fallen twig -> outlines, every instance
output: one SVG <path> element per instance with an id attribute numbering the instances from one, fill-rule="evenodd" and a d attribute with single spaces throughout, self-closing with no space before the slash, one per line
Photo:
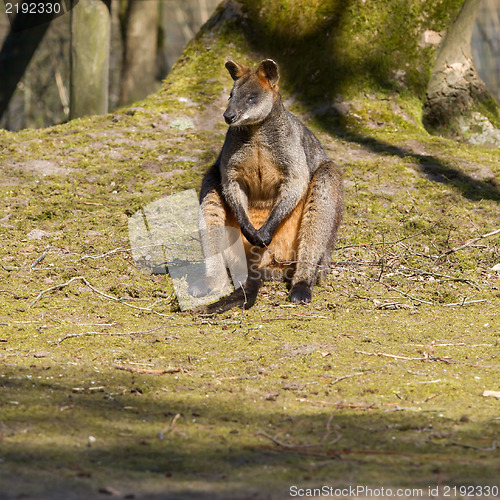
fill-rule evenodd
<path id="1" fill-rule="evenodd" d="M 171 424 L 158 433 L 159 440 L 163 440 L 165 436 L 165 434 L 167 434 L 175 429 L 175 427 L 177 420 L 181 417 L 181 413 L 177 413 L 173 418 Z"/>
<path id="2" fill-rule="evenodd" d="M 382 282 L 389 290 L 394 291 L 413 301 L 420 303 L 424 303 L 430 305 L 436 305 L 432 302 L 426 301 L 427 300 L 420 299 L 404 292 L 392 286 Z"/>
<path id="3" fill-rule="evenodd" d="M 112 367 L 117 369 L 134 373 L 144 374 L 157 375 L 162 375 L 167 374 L 178 373 L 182 371 L 182 369 L 178 367 L 174 367 L 165 369 L 147 369 L 137 368 L 129 366 L 116 364 L 111 364 Z"/>
<path id="4" fill-rule="evenodd" d="M 415 305 L 403 304 L 399 302 L 381 302 L 383 303 L 376 304 L 376 309 L 381 310 L 388 310 L 407 309 L 415 309 Z"/>
<path id="5" fill-rule="evenodd" d="M 85 255 L 76 260 L 75 262 L 78 262 L 87 259 L 94 259 L 92 260 L 103 258 L 109 255 L 120 252 L 127 252 L 131 250 L 131 248 L 127 248 L 119 247 L 114 249 L 103 254 L 97 255 Z"/>
<path id="6" fill-rule="evenodd" d="M 492 347 L 496 344 L 485 343 L 481 344 L 469 344 L 464 342 L 450 343 L 441 343 L 437 344 L 432 342 L 433 343 L 423 344 L 417 344 L 413 343 L 408 345 L 419 347 L 425 347 L 429 348 L 440 347 L 458 346 L 473 347 Z"/>
<path id="7" fill-rule="evenodd" d="M 311 450 L 316 447 L 321 447 L 326 439 L 330 435 L 330 430 L 329 426 L 331 421 L 332 415 L 327 423 L 327 429 L 326 433 L 323 437 L 319 443 L 292 444 L 289 444 L 279 440 L 276 436 L 272 436 L 261 430 L 257 431 L 256 436 L 261 436 L 270 440 L 279 447 L 284 448 L 295 451 L 306 450 Z M 342 436 L 338 432 L 337 435 L 332 442 L 327 444 L 332 444 L 340 440 Z"/>
<path id="8" fill-rule="evenodd" d="M 152 313 L 164 317 L 171 317 L 171 315 L 157 312 L 153 310 L 149 307 L 142 307 L 133 305 L 126 302 L 122 299 L 109 295 L 97 289 L 92 285 L 88 282 L 86 278 L 82 276 L 78 276 L 70 279 L 68 282 L 53 286 L 45 290 L 41 291 L 38 295 L 29 306 L 29 308 L 33 307 L 41 298 L 45 294 L 50 292 L 54 290 L 60 290 L 65 287 L 69 286 L 72 282 L 77 281 L 81 281 L 87 286 L 95 293 L 107 299 L 124 305 L 131 308 Z"/>
<path id="9" fill-rule="evenodd" d="M 455 363 L 457 362 L 450 358 L 440 357 L 436 357 L 432 355 L 424 352 L 422 357 L 410 357 L 388 354 L 389 353 L 375 352 L 375 353 L 357 350 L 353 352 L 371 356 L 386 357 L 403 360 L 431 361 L 438 361 L 443 362 L 449 364 L 453 362 Z"/>
<path id="10" fill-rule="evenodd" d="M 47 245 L 40 256 L 35 260 L 31 266 L 31 268 L 35 268 L 39 263 L 43 261 L 43 260 L 46 256 L 50 248 L 50 245 Z"/>
<path id="11" fill-rule="evenodd" d="M 493 440 L 491 447 L 487 448 L 480 447 L 463 443 L 455 442 L 448 443 L 449 445 L 458 446 L 465 448 L 472 449 L 483 452 L 495 451 L 497 448 L 497 442 Z"/>
<path id="12" fill-rule="evenodd" d="M 372 356 L 384 357 L 388 357 L 403 360 L 417 360 L 421 361 L 429 359 L 426 357 L 410 357 L 395 355 L 379 352 L 369 352 L 357 350 L 353 351 L 356 353 Z"/>
<path id="13" fill-rule="evenodd" d="M 353 244 L 334 248 L 334 252 L 335 251 L 352 248 L 369 248 L 383 245 L 389 246 L 393 246 L 398 244 L 403 241 L 416 237 L 426 232 L 431 230 L 438 225 L 445 216 L 446 215 L 442 215 L 438 220 L 428 227 L 421 230 L 415 233 L 400 238 L 392 242 L 381 242 L 369 244 Z"/>
<path id="14" fill-rule="evenodd" d="M 467 297 L 466 296 L 462 302 L 452 303 L 443 304 L 443 306 L 448 306 L 446 307 L 453 306 L 458 306 L 462 307 L 465 305 L 467 305 L 475 303 L 479 303 L 488 302 L 488 300 L 486 299 L 472 300 L 466 300 L 469 298 Z"/>
<path id="15" fill-rule="evenodd" d="M 443 253 L 436 258 L 439 259 L 450 254 L 466 248 L 476 243 L 476 242 L 489 237 L 493 236 L 497 234 L 500 234 L 500 229 L 498 229 L 470 240 L 463 245 L 460 246 L 449 250 Z"/>
<path id="16" fill-rule="evenodd" d="M 345 375 L 337 378 L 330 383 L 330 385 L 333 385 L 343 380 L 354 377 L 364 375 L 371 372 L 366 371 L 364 372 L 358 372 L 351 374 Z"/>
<path id="17" fill-rule="evenodd" d="M 93 331 L 78 333 L 67 334 L 63 337 L 53 343 L 59 344 L 68 339 L 73 338 L 87 336 L 128 336 L 144 334 L 151 333 L 158 330 L 177 327 L 190 326 L 194 326 L 195 323 L 165 323 L 157 327 L 147 330 L 140 331 L 122 332 L 99 332 Z"/>
<path id="18" fill-rule="evenodd" d="M 437 278 L 442 278 L 446 281 L 452 281 L 463 282 L 470 285 L 479 290 L 481 289 L 472 279 L 460 277 L 439 273 L 422 270 L 408 267 L 402 265 L 398 267 L 402 270 L 410 272 L 418 275 L 425 276 L 429 276 Z"/>

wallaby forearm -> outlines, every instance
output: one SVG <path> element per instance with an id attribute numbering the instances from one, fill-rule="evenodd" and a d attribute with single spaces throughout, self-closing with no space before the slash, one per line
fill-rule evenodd
<path id="1" fill-rule="evenodd" d="M 289 179 L 282 187 L 282 194 L 279 200 L 270 213 L 267 219 L 257 232 L 259 237 L 263 241 L 265 246 L 269 245 L 275 232 L 279 226 L 294 209 L 306 193 L 308 185 L 308 177 L 306 173 L 306 176 L 299 176 Z"/>
<path id="2" fill-rule="evenodd" d="M 264 246 L 257 236 L 258 232 L 250 221 L 247 209 L 248 205 L 247 197 L 241 188 L 240 184 L 236 181 L 232 180 L 232 181 L 227 182 L 223 189 L 225 199 L 232 211 L 244 236 L 253 245 L 262 247 Z"/>

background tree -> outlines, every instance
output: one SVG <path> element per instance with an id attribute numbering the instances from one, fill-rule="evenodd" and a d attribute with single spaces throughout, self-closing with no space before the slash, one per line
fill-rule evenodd
<path id="1" fill-rule="evenodd" d="M 70 85 L 70 119 L 95 114 L 105 114 L 108 110 L 110 42 L 111 34 L 110 0 L 93 0 L 91 1 L 75 3 L 71 12 L 71 62 Z"/>
<path id="2" fill-rule="evenodd" d="M 286 87 L 304 102 L 322 103 L 318 110 L 321 120 L 328 120 L 332 113 L 338 115 L 334 125 L 343 128 L 357 118 L 347 112 L 347 107 L 369 99 L 381 101 L 398 97 L 398 102 L 407 112 L 419 103 L 420 113 L 414 117 L 422 124 L 422 113 L 429 130 L 462 139 L 497 144 L 498 104 L 491 98 L 474 69 L 470 53 L 470 35 L 478 0 L 431 0 L 427 2 L 336 0 L 301 2 L 277 2 L 268 0 L 224 2 L 197 38 L 196 43 L 211 47 L 215 43 L 227 45 L 219 51 L 226 54 L 239 53 L 245 58 L 254 51 L 279 61 Z M 204 54 L 196 44 L 197 54 L 196 59 L 188 52 L 175 69 L 169 84 L 182 73 L 196 87 L 206 80 L 215 50 Z M 459 69 L 458 62 L 466 60 L 471 77 L 463 85 L 458 98 L 456 87 L 444 85 L 444 76 L 440 69 L 447 64 Z M 384 119 L 397 121 L 398 113 L 395 109 Z M 456 113 L 442 113 L 443 106 L 450 106 Z M 457 97 L 462 105 L 458 108 L 453 103 Z"/>
<path id="3" fill-rule="evenodd" d="M 75 76 L 74 82 L 81 81 L 89 76 L 86 72 L 97 54 L 103 55 L 103 48 L 109 45 L 109 78 L 107 109 L 112 110 L 119 106 L 144 97 L 160 86 L 163 79 L 185 46 L 217 6 L 218 0 L 157 0 L 145 1 L 111 0 L 107 4 L 111 12 L 111 31 L 109 43 L 102 29 L 93 29 L 91 37 L 84 23 L 81 41 L 82 52 L 89 52 L 86 60 L 79 59 L 82 72 Z M 40 128 L 63 122 L 69 118 L 71 17 L 70 8 L 71 0 L 63 0 L 61 15 L 53 17 L 29 14 L 16 18 L 15 9 L 10 19 L 4 12 L 6 6 L 0 1 L 0 76 L 0 126 L 12 130 L 24 128 Z M 97 12 L 96 19 L 109 26 L 108 14 L 103 10 L 103 0 L 84 0 L 79 13 L 92 9 Z M 17 31 L 12 34 L 10 21 L 15 19 Z M 81 93 L 85 94 L 91 85 L 83 84 Z M 84 104 L 81 111 L 88 114 L 91 108 Z M 36 23 L 42 18 L 52 22 L 40 25 Z M 101 104 L 99 111 L 104 112 L 106 108 Z M 160 10 L 162 16 L 157 15 L 156 7 Z M 19 30 L 22 23 L 27 29 Z M 79 36 L 73 32 L 75 42 Z M 75 73 L 79 72 L 77 64 Z"/>
<path id="4" fill-rule="evenodd" d="M 124 53 L 120 97 L 120 103 L 128 103 L 145 97 L 155 89 L 156 83 L 157 68 L 156 64 L 157 58 L 159 19 L 159 10 L 160 4 L 158 0 L 150 0 L 146 2 L 139 0 L 129 0 L 125 16 L 123 32 Z"/>
<path id="5" fill-rule="evenodd" d="M 463 5 L 455 21 L 450 27 L 446 36 L 440 46 L 428 87 L 424 109 L 424 122 L 430 130 L 447 135 L 453 138 L 467 136 L 472 142 L 500 144 L 500 130 L 494 128 L 491 122 L 498 122 L 498 105 L 487 90 L 476 69 L 472 57 L 471 38 L 476 16 L 481 0 L 467 0 Z M 475 126 L 475 131 L 469 132 Z"/>

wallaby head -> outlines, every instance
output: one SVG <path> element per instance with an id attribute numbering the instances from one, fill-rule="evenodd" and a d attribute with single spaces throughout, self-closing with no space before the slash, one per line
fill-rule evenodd
<path id="1" fill-rule="evenodd" d="M 229 104 L 224 114 L 224 117 L 227 124 L 238 127 L 257 124 L 263 121 L 268 116 L 272 109 L 275 101 L 279 98 L 278 85 L 279 77 L 278 66 L 272 59 L 266 59 L 262 61 L 256 71 L 232 60 L 228 59 L 225 65 L 234 81 L 234 85 L 229 98 Z"/>

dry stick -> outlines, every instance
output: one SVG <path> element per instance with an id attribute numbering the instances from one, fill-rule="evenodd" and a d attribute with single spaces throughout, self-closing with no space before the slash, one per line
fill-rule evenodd
<path id="1" fill-rule="evenodd" d="M 421 216 L 421 214 L 416 206 L 416 205 L 408 189 L 406 191 L 409 197 L 414 209 L 415 209 L 418 215 Z"/>
<path id="2" fill-rule="evenodd" d="M 270 440 L 275 444 L 280 447 L 289 449 L 294 450 L 309 448 L 319 446 L 315 443 L 297 444 L 291 444 L 285 443 L 279 440 L 278 440 L 276 436 L 272 436 L 261 430 L 256 432 L 256 436 L 261 436 L 266 438 Z"/>
<path id="3" fill-rule="evenodd" d="M 321 441 L 319 443 L 293 444 L 289 444 L 278 440 L 276 436 L 272 436 L 261 430 L 257 431 L 256 436 L 261 436 L 272 441 L 278 448 L 284 449 L 299 453 L 305 453 L 308 455 L 320 454 L 320 456 L 329 456 L 332 458 L 339 458 L 337 451 L 329 450 L 325 451 L 314 449 L 323 444 L 326 437 L 330 434 L 329 425 L 331 418 L 330 418 L 327 424 L 327 430 Z M 329 445 L 334 444 L 342 438 L 342 436 L 338 431 L 336 436 L 332 441 L 328 443 Z"/>
<path id="4" fill-rule="evenodd" d="M 56 285 L 40 292 L 38 296 L 35 299 L 29 306 L 30 309 L 43 295 L 44 294 L 49 292 L 53 290 L 61 289 L 67 286 L 76 280 L 84 280 L 84 278 L 82 277 L 73 277 L 67 282 L 62 284 Z"/>
<path id="5" fill-rule="evenodd" d="M 81 281 L 93 291 L 99 295 L 105 298 L 122 304 L 134 309 L 145 311 L 164 317 L 171 317 L 171 315 L 167 314 L 160 313 L 151 309 L 133 305 L 123 301 L 123 300 L 113 296 L 106 294 L 92 286 L 83 276 L 72 277 L 68 282 L 62 284 L 56 285 L 40 292 L 33 302 L 29 306 L 30 309 L 33 305 L 37 303 L 44 294 L 54 290 L 59 290 L 69 285 L 73 282 L 79 280 Z"/>
<path id="6" fill-rule="evenodd" d="M 471 240 L 466 243 L 465 244 L 453 249 L 451 249 L 438 256 L 437 259 L 439 259 L 450 254 L 466 248 L 472 245 L 478 241 L 480 240 L 500 233 L 500 228 L 489 233 L 482 235 Z"/>
<path id="7" fill-rule="evenodd" d="M 46 256 L 50 248 L 50 245 L 47 245 L 40 256 L 35 260 L 31 266 L 31 268 L 35 268 Z"/>
<path id="8" fill-rule="evenodd" d="M 416 256 L 423 257 L 429 259 L 433 259 L 436 257 L 431 255 L 430 255 L 419 252 L 412 250 L 409 246 L 404 244 L 401 242 L 397 245 L 403 248 L 412 255 L 418 255 Z"/>
<path id="9" fill-rule="evenodd" d="M 480 290 L 480 288 L 472 279 L 464 278 L 457 277 L 445 274 L 438 273 L 427 271 L 411 268 L 406 267 L 401 264 L 400 269 L 416 274 L 426 276 L 430 276 L 440 278 L 444 278 L 448 281 L 456 281 L 463 282 L 467 284 L 470 284 L 476 288 Z"/>
<path id="10" fill-rule="evenodd" d="M 171 424 L 158 433 L 159 440 L 163 440 L 165 435 L 174 430 L 177 420 L 181 417 L 181 413 L 177 413 L 173 418 Z"/>
<path id="11" fill-rule="evenodd" d="M 182 369 L 178 367 L 169 368 L 165 369 L 146 369 L 136 368 L 124 365 L 112 364 L 111 363 L 111 367 L 121 370 L 141 374 L 160 375 L 167 374 L 178 373 L 182 371 Z"/>
<path id="12" fill-rule="evenodd" d="M 431 348 L 437 347 L 456 346 L 473 347 L 493 347 L 496 345 L 494 344 L 485 343 L 481 344 L 470 344 L 463 342 L 460 342 L 456 343 L 443 343 L 435 344 L 437 343 L 425 344 L 411 344 L 412 346 L 421 347 L 426 347 Z"/>
<path id="13" fill-rule="evenodd" d="M 365 351 L 355 350 L 354 352 L 356 353 L 363 354 L 371 356 L 386 357 L 403 360 L 416 360 L 423 361 L 428 359 L 425 357 L 410 357 L 394 355 L 389 354 L 380 352 L 373 352 L 375 353 Z"/>
<path id="14" fill-rule="evenodd" d="M 415 297 L 404 292 L 381 281 L 380 283 L 386 287 L 388 289 L 396 292 L 413 301 L 415 301 L 419 303 L 425 303 L 431 305 L 436 305 L 432 302 L 431 302 Z M 346 270 L 354 274 L 359 275 L 363 277 L 368 279 L 368 278 L 365 273 L 355 271 L 346 267 Z"/>
<path id="15" fill-rule="evenodd" d="M 335 379 L 334 381 L 330 382 L 330 385 L 333 385 L 345 379 L 346 379 L 358 376 L 363 375 L 370 373 L 369 371 L 364 371 L 366 372 L 359 372 L 347 375 L 342 376 Z"/>
<path id="16" fill-rule="evenodd" d="M 74 262 L 78 262 L 87 259 L 92 259 L 94 260 L 103 258 L 116 253 L 125 252 L 130 252 L 136 249 L 141 249 L 155 247 L 164 247 L 167 245 L 156 243 L 155 244 L 145 245 L 137 247 L 132 247 L 126 248 L 122 247 L 118 247 L 105 253 L 98 255 L 85 255 L 74 261 Z M 184 244 L 176 244 L 185 247 L 187 246 Z"/>
<path id="17" fill-rule="evenodd" d="M 121 332 L 95 332 L 93 331 L 78 333 L 67 334 L 63 337 L 54 343 L 59 344 L 68 339 L 78 337 L 94 335 L 101 336 L 129 336 L 150 333 L 158 330 L 172 327 L 187 326 L 194 326 L 196 323 L 190 323 L 186 324 L 182 323 L 174 323 L 168 324 L 164 323 L 158 327 L 143 331 Z"/>
<path id="18" fill-rule="evenodd" d="M 422 299 L 417 298 L 403 292 L 396 288 L 386 284 L 382 282 L 389 290 L 399 293 L 405 297 L 410 299 L 411 300 L 416 301 L 420 303 L 425 303 L 431 305 L 436 305 L 432 302 L 426 301 Z"/>
<path id="19" fill-rule="evenodd" d="M 67 334 L 63 337 L 53 343 L 58 345 L 64 341 L 68 339 L 77 337 L 94 335 L 103 336 L 125 336 L 142 333 L 146 332 L 115 332 L 117 333 L 109 332 L 97 332 L 92 331 L 88 332 L 71 334 Z"/>
<path id="20" fill-rule="evenodd" d="M 323 444 L 329 436 L 331 433 L 331 422 L 333 418 L 334 414 L 333 412 L 328 419 L 326 426 L 326 431 L 322 439 L 321 439 L 319 444 Z M 336 444 L 342 438 L 342 434 L 337 430 L 337 425 L 335 425 L 335 427 L 336 437 L 326 443 L 329 445 Z"/>
<path id="21" fill-rule="evenodd" d="M 378 246 L 383 245 L 393 246 L 398 244 L 403 241 L 413 238 L 433 229 L 434 227 L 438 225 L 445 216 L 445 215 L 441 216 L 436 222 L 429 227 L 421 230 L 415 233 L 401 238 L 393 242 L 384 243 L 384 242 L 380 243 L 376 243 L 360 245 L 360 244 L 348 245 L 341 247 L 337 247 L 333 250 L 336 251 L 351 248 L 357 248 L 361 247 L 366 248 Z"/>
<path id="22" fill-rule="evenodd" d="M 462 306 L 474 303 L 478 303 L 487 302 L 489 301 L 487 299 L 471 300 L 466 300 L 469 298 L 467 297 L 461 302 L 453 303 L 443 304 L 443 306 Z"/>
<path id="23" fill-rule="evenodd" d="M 487 448 L 480 447 L 463 443 L 455 442 L 448 443 L 451 445 L 458 446 L 483 452 L 495 451 L 497 448 L 497 442 L 493 441 L 491 447 Z"/>
<path id="24" fill-rule="evenodd" d="M 380 273 L 376 281 L 381 281 L 382 276 L 384 272 L 384 267 L 385 261 L 384 257 L 385 251 L 385 237 L 383 233 L 382 235 L 382 256 L 380 259 Z"/>
<path id="25" fill-rule="evenodd" d="M 94 256 L 95 255 L 85 255 L 75 261 L 76 262 L 83 261 L 81 260 L 88 259 L 98 259 L 103 258 L 109 255 L 120 252 L 127 252 L 131 250 L 132 249 L 128 248 L 119 247 L 114 249 L 103 254 Z"/>

